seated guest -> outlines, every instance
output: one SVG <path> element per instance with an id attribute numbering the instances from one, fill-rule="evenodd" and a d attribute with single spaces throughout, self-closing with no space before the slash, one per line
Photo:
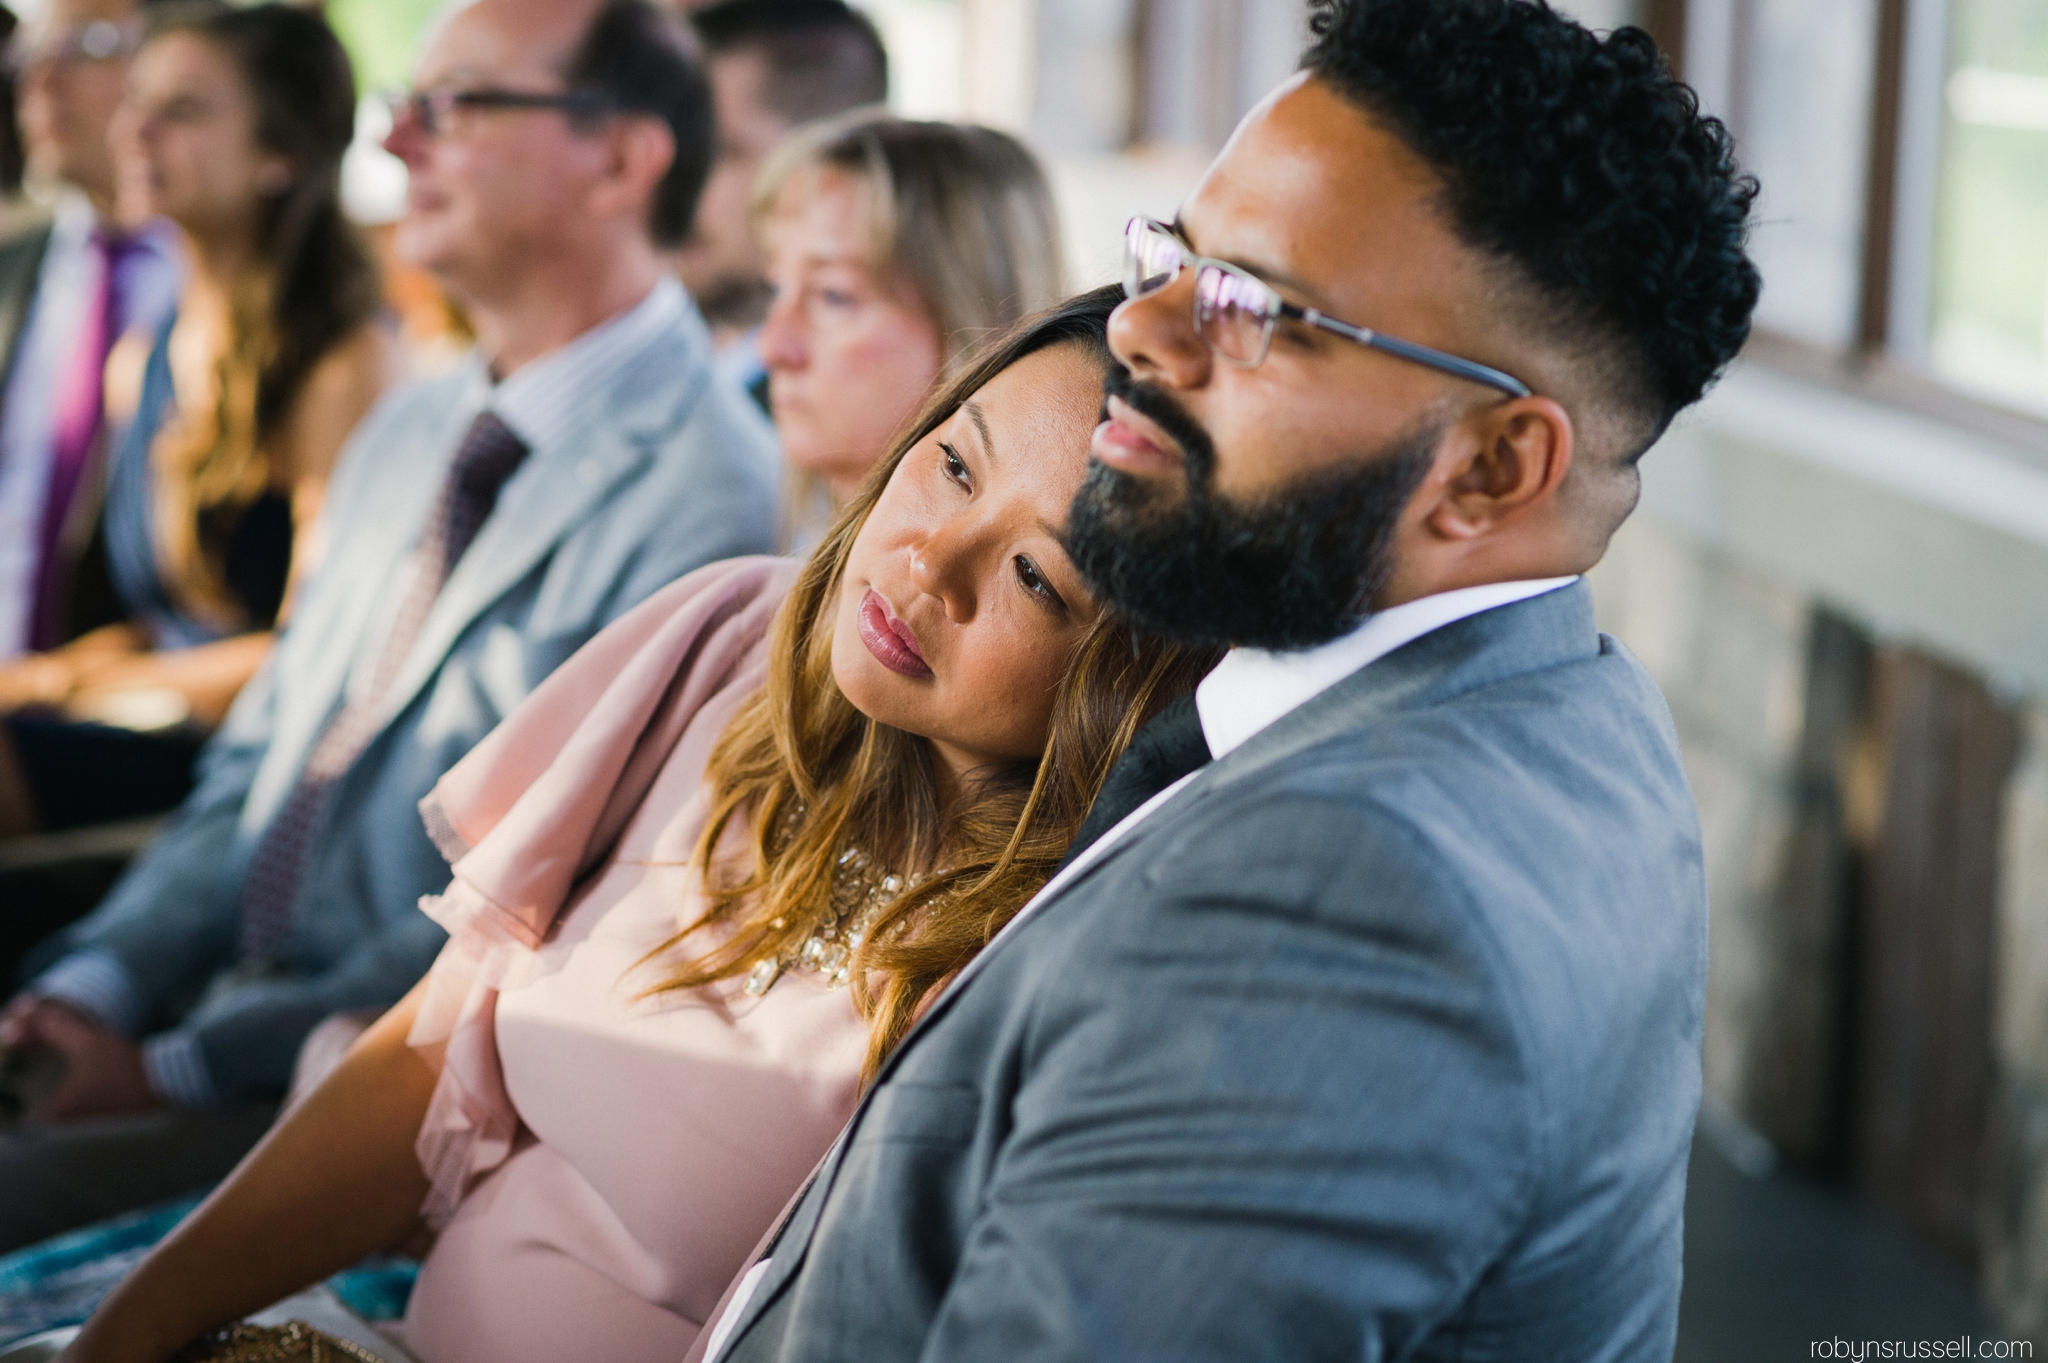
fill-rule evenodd
<path id="1" fill-rule="evenodd" d="M 769 300 L 765 269 L 748 222 L 750 189 L 766 155 L 800 125 L 886 100 L 888 79 L 887 53 L 870 19 L 840 0 L 723 0 L 690 13 L 690 21 L 703 46 L 716 111 L 717 150 L 690 234 L 673 260 L 711 328 L 721 369 L 766 407 L 766 373 L 758 352 L 757 333 Z"/>
<path id="2" fill-rule="evenodd" d="M 386 144 L 410 165 L 408 207 L 396 244 L 466 302 L 482 338 L 475 358 L 452 375 L 395 390 L 349 439 L 322 512 L 328 550 L 271 655 L 206 751 L 199 790 L 95 912 L 36 951 L 47 967 L 7 1009 L 0 1043 L 54 1047 L 67 1069 L 33 1121 L 0 1136 L 0 1245 L 10 1246 L 209 1183 L 225 1173 L 266 1127 L 307 1030 L 335 1011 L 389 1007 L 422 976 L 444 939 L 416 902 L 446 884 L 446 870 L 415 809 L 436 780 L 573 651 L 654 591 L 704 563 L 770 547 L 775 517 L 773 437 L 749 402 L 712 378 L 706 334 L 662 257 L 685 228 L 710 155 L 710 100 L 686 32 L 643 0 L 477 0 L 436 31 Z"/>
<path id="3" fill-rule="evenodd" d="M 1054 530 L 1080 480 L 1097 407 L 1113 288 L 1086 296 L 1026 325 L 964 371 L 891 454 L 804 567 L 762 558 L 712 566 L 660 594 L 573 659 L 437 787 L 426 816 L 454 862 L 454 884 L 430 909 L 454 934 L 428 981 L 383 1019 L 238 1172 L 109 1299 L 67 1358 L 161 1361 L 187 1340 L 407 1234 L 424 1206 L 442 1230 L 423 1266 L 404 1327 L 406 1347 L 428 1363 L 663 1363 L 687 1350 L 725 1281 L 834 1137 L 861 1083 L 890 1053 L 932 991 L 957 972 L 1051 874 L 1095 796 L 1100 776 L 1145 718 L 1189 687 L 1214 653 L 1159 647 L 1096 605 L 1071 568 Z"/>
<path id="4" fill-rule="evenodd" d="M 1636 503 L 1639 458 L 1743 344 L 1759 281 L 1743 249 L 1755 184 L 1640 29 L 1598 37 L 1537 0 L 1325 0 L 1302 71 L 1251 112 L 1172 223 L 1133 222 L 1106 411 L 1064 540 L 1106 606 L 1184 643 L 1233 646 L 1186 706 L 1170 707 L 1133 741 L 1062 876 L 942 992 L 882 1066 L 848 1129 L 693 1355 L 719 1360 L 1598 1360 L 1669 1363 L 1677 1328 L 1686 1168 L 1698 1100 L 1707 913 L 1698 823 L 1668 712 L 1643 667 L 1597 629 L 1585 572 Z"/>
<path id="5" fill-rule="evenodd" d="M 789 498 L 793 547 L 812 543 L 859 486 L 944 373 L 1000 328 L 1058 298 L 1062 273 L 1057 216 L 1049 187 L 1035 158 L 1012 137 L 983 127 L 898 120 L 879 112 L 862 112 L 805 129 L 771 155 L 754 190 L 753 213 L 775 295 L 758 340 L 769 377 L 769 406 L 794 478 Z"/>
<path id="6" fill-rule="evenodd" d="M 128 619 L 0 670 L 0 705 L 19 706 L 0 730 L 0 766 L 15 758 L 35 826 L 54 829 L 167 809 L 188 793 L 200 732 L 215 725 L 269 648 L 271 626 L 308 564 L 308 533 L 341 442 L 397 374 L 397 338 L 379 322 L 375 270 L 339 204 L 339 164 L 352 134 L 355 86 L 346 53 L 318 15 L 279 3 L 240 10 L 201 4 L 158 18 L 135 59 L 114 131 L 132 217 L 161 217 L 178 227 L 190 266 L 175 312 L 135 357 L 138 383 L 110 389 L 110 416 L 126 433 L 111 459 L 101 534 L 109 569 Z M 192 724 L 160 736 L 59 718 L 53 708 L 94 696 L 147 690 L 172 693 Z"/>
<path id="7" fill-rule="evenodd" d="M 29 183 L 54 202 L 48 217 L 12 226 L 0 243 L 0 556 L 0 665 L 30 651 L 50 649 L 111 617 L 103 594 L 76 580 L 97 522 L 105 443 L 102 382 L 110 348 L 131 327 L 152 338 L 173 305 L 179 277 L 174 229 L 167 224 L 129 222 L 117 209 L 117 176 L 107 128 L 120 101 L 139 30 L 134 0 L 49 0 L 9 42 L 7 51 Z"/>

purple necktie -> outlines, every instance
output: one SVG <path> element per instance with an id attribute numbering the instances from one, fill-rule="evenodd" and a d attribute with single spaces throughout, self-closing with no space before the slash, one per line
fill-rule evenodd
<path id="1" fill-rule="evenodd" d="M 240 949 L 243 960 L 281 961 L 306 860 L 335 787 L 380 730 L 381 703 L 402 668 L 448 576 L 491 512 L 501 487 L 526 457 L 527 447 L 493 412 L 479 414 L 464 438 L 418 545 L 414 578 L 393 619 L 369 686 L 340 706 L 314 744 L 296 784 L 266 828 L 252 856 L 243 887 Z"/>
<path id="2" fill-rule="evenodd" d="M 113 238 L 101 227 L 89 236 L 86 246 L 96 273 L 94 287 L 87 295 L 71 360 L 59 376 L 52 425 L 51 464 L 39 533 L 34 603 L 30 632 L 30 646 L 38 651 L 53 648 L 64 641 L 67 571 L 60 544 L 77 494 L 85 478 L 104 419 L 103 377 L 108 355 L 118 333 L 119 290 L 117 277 L 124 259 L 137 248 L 132 238 Z"/>

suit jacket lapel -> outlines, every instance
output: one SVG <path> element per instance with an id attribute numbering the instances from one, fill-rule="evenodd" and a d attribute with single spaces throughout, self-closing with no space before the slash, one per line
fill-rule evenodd
<path id="1" fill-rule="evenodd" d="M 802 1196 L 763 1243 L 773 1246 L 774 1258 L 728 1338 L 736 1341 L 787 1285 L 801 1265 L 845 1155 L 873 1097 L 917 1040 L 951 1007 L 968 981 L 947 990 L 914 1024 L 886 1061 Z M 1051 899 L 1037 906 L 1034 919 L 1128 850 L 1156 828 L 1166 810 L 1160 811 L 1072 874 Z M 1027 922 L 1002 942 L 989 946 L 988 952 L 1000 951 L 1033 926 Z M 1177 807 L 1197 797 L 1200 776 L 1172 803 Z"/>
<path id="2" fill-rule="evenodd" d="M 626 365 L 586 411 L 622 408 L 614 419 L 590 422 L 570 443 L 532 451 L 443 587 L 407 659 L 381 704 L 383 723 L 398 715 L 428 682 L 468 626 L 531 571 L 621 483 L 639 472 L 653 457 L 656 438 L 679 422 L 710 377 L 680 324 Z"/>
<path id="3" fill-rule="evenodd" d="M 1056 905 L 1070 898 L 1076 889 L 1102 872 L 1106 867 L 1186 811 L 1203 794 L 1207 769 L 1202 771 L 1170 801 L 1093 858 L 1077 868 L 1047 896 L 1033 906 L 1030 919 L 979 953 L 985 959 L 1008 948 Z M 884 1062 L 868 1092 L 872 1094 L 906 1056 L 913 1043 L 951 1008 L 970 980 L 959 981 L 946 989 L 914 1023 Z M 855 1115 L 855 1122 L 866 1105 L 865 1096 Z"/>
<path id="4" fill-rule="evenodd" d="M 343 701 L 365 640 L 376 632 L 407 583 L 401 570 L 422 531 L 432 497 L 412 498 L 394 514 L 358 511 L 345 526 L 332 520 L 332 509 L 321 518 L 328 545 L 326 556 L 282 631 L 268 666 L 291 681 L 276 688 L 278 708 L 270 744 L 271 752 L 294 754 L 290 763 L 266 763 L 248 806 L 265 818 L 298 778 L 299 765 Z M 448 405 L 392 436 L 439 460 L 419 472 L 437 488 L 453 455 L 465 416 L 452 386 L 447 389 Z"/>
<path id="5" fill-rule="evenodd" d="M 790 1283 L 807 1255 L 808 1248 L 848 1149 L 872 1099 L 918 1038 L 949 1010 L 965 985 L 948 989 L 914 1024 L 887 1060 L 805 1189 L 746 1262 L 750 1269 L 762 1253 L 774 1254 L 767 1269 L 727 1338 L 728 1344 L 736 1343 Z M 1034 919 L 1153 831 L 1166 811 L 1160 811 L 1072 874 L 1051 899 L 1037 906 Z M 1197 796 L 1200 776 L 1172 803 L 1177 806 Z M 991 945 L 986 951 L 1000 951 L 1032 926 L 1028 922 L 1003 942 Z M 706 1327 L 716 1321 L 720 1312 L 714 1312 Z"/>
<path id="6" fill-rule="evenodd" d="M 52 237 L 52 227 L 47 223 L 0 243 L 0 383 L 10 376 L 36 293 L 42 264 Z"/>
<path id="7" fill-rule="evenodd" d="M 756 1252 L 770 1254 L 769 1265 L 728 1337 L 728 1342 L 736 1342 L 791 1283 L 806 1256 L 810 1242 L 852 1138 L 851 1123 L 815 1172 L 812 1179 Z M 746 1268 L 751 1268 L 759 1259 L 750 1256 Z M 716 1313 L 706 1323 L 707 1330 L 717 1319 Z"/>

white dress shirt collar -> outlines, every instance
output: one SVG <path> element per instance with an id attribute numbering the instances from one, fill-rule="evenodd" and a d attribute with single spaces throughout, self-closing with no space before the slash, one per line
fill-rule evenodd
<path id="1" fill-rule="evenodd" d="M 99 217 L 89 198 L 81 191 L 66 187 L 59 191 L 52 206 L 50 223 L 52 244 L 62 249 L 74 249 L 83 245 L 98 225 Z"/>
<path id="2" fill-rule="evenodd" d="M 603 387 L 603 380 L 677 321 L 689 304 L 677 279 L 665 273 L 640 302 L 586 331 L 567 344 L 524 365 L 494 385 L 481 355 L 476 361 L 477 407 L 493 411 L 533 452 L 550 448 L 574 434 L 580 400 Z"/>
<path id="3" fill-rule="evenodd" d="M 1436 594 L 1375 613 L 1346 635 L 1307 650 L 1279 652 L 1247 648 L 1233 649 L 1196 688 L 1195 703 L 1212 757 L 1221 758 L 1290 712 L 1357 671 L 1411 641 L 1461 619 L 1566 586 L 1578 580 L 1576 576 L 1488 584 Z"/>

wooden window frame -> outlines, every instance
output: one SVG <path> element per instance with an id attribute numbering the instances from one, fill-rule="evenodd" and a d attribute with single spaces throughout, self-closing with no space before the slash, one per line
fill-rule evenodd
<path id="1" fill-rule="evenodd" d="M 1926 364 L 1927 291 L 1932 271 L 1932 217 L 1938 192 L 1941 94 L 1947 76 L 1944 46 L 1938 59 L 1927 55 L 1928 45 L 1945 43 L 1949 0 L 1880 0 L 1855 343 L 1844 352 L 1759 327 L 1743 353 L 1746 359 L 1782 373 L 1987 438 L 2008 447 L 2031 466 L 2048 469 L 2048 416 L 1968 390 L 1934 374 Z M 1727 118 L 1738 137 L 1747 89 L 1756 0 L 1724 0 L 1733 10 L 1727 66 Z M 1649 0 L 1661 43 L 1674 53 L 1674 68 L 1687 75 L 1683 60 L 1688 0 Z M 1936 119 L 1932 127 L 1916 125 L 1915 119 Z"/>
<path id="2" fill-rule="evenodd" d="M 1757 330 L 1742 353 L 1745 359 L 1786 375 L 1995 441 L 2028 466 L 2048 471 L 2048 420 L 2026 410 L 2001 406 L 1994 401 L 1963 390 L 1884 353 L 1853 352 L 1846 354 L 1768 330 Z"/>

